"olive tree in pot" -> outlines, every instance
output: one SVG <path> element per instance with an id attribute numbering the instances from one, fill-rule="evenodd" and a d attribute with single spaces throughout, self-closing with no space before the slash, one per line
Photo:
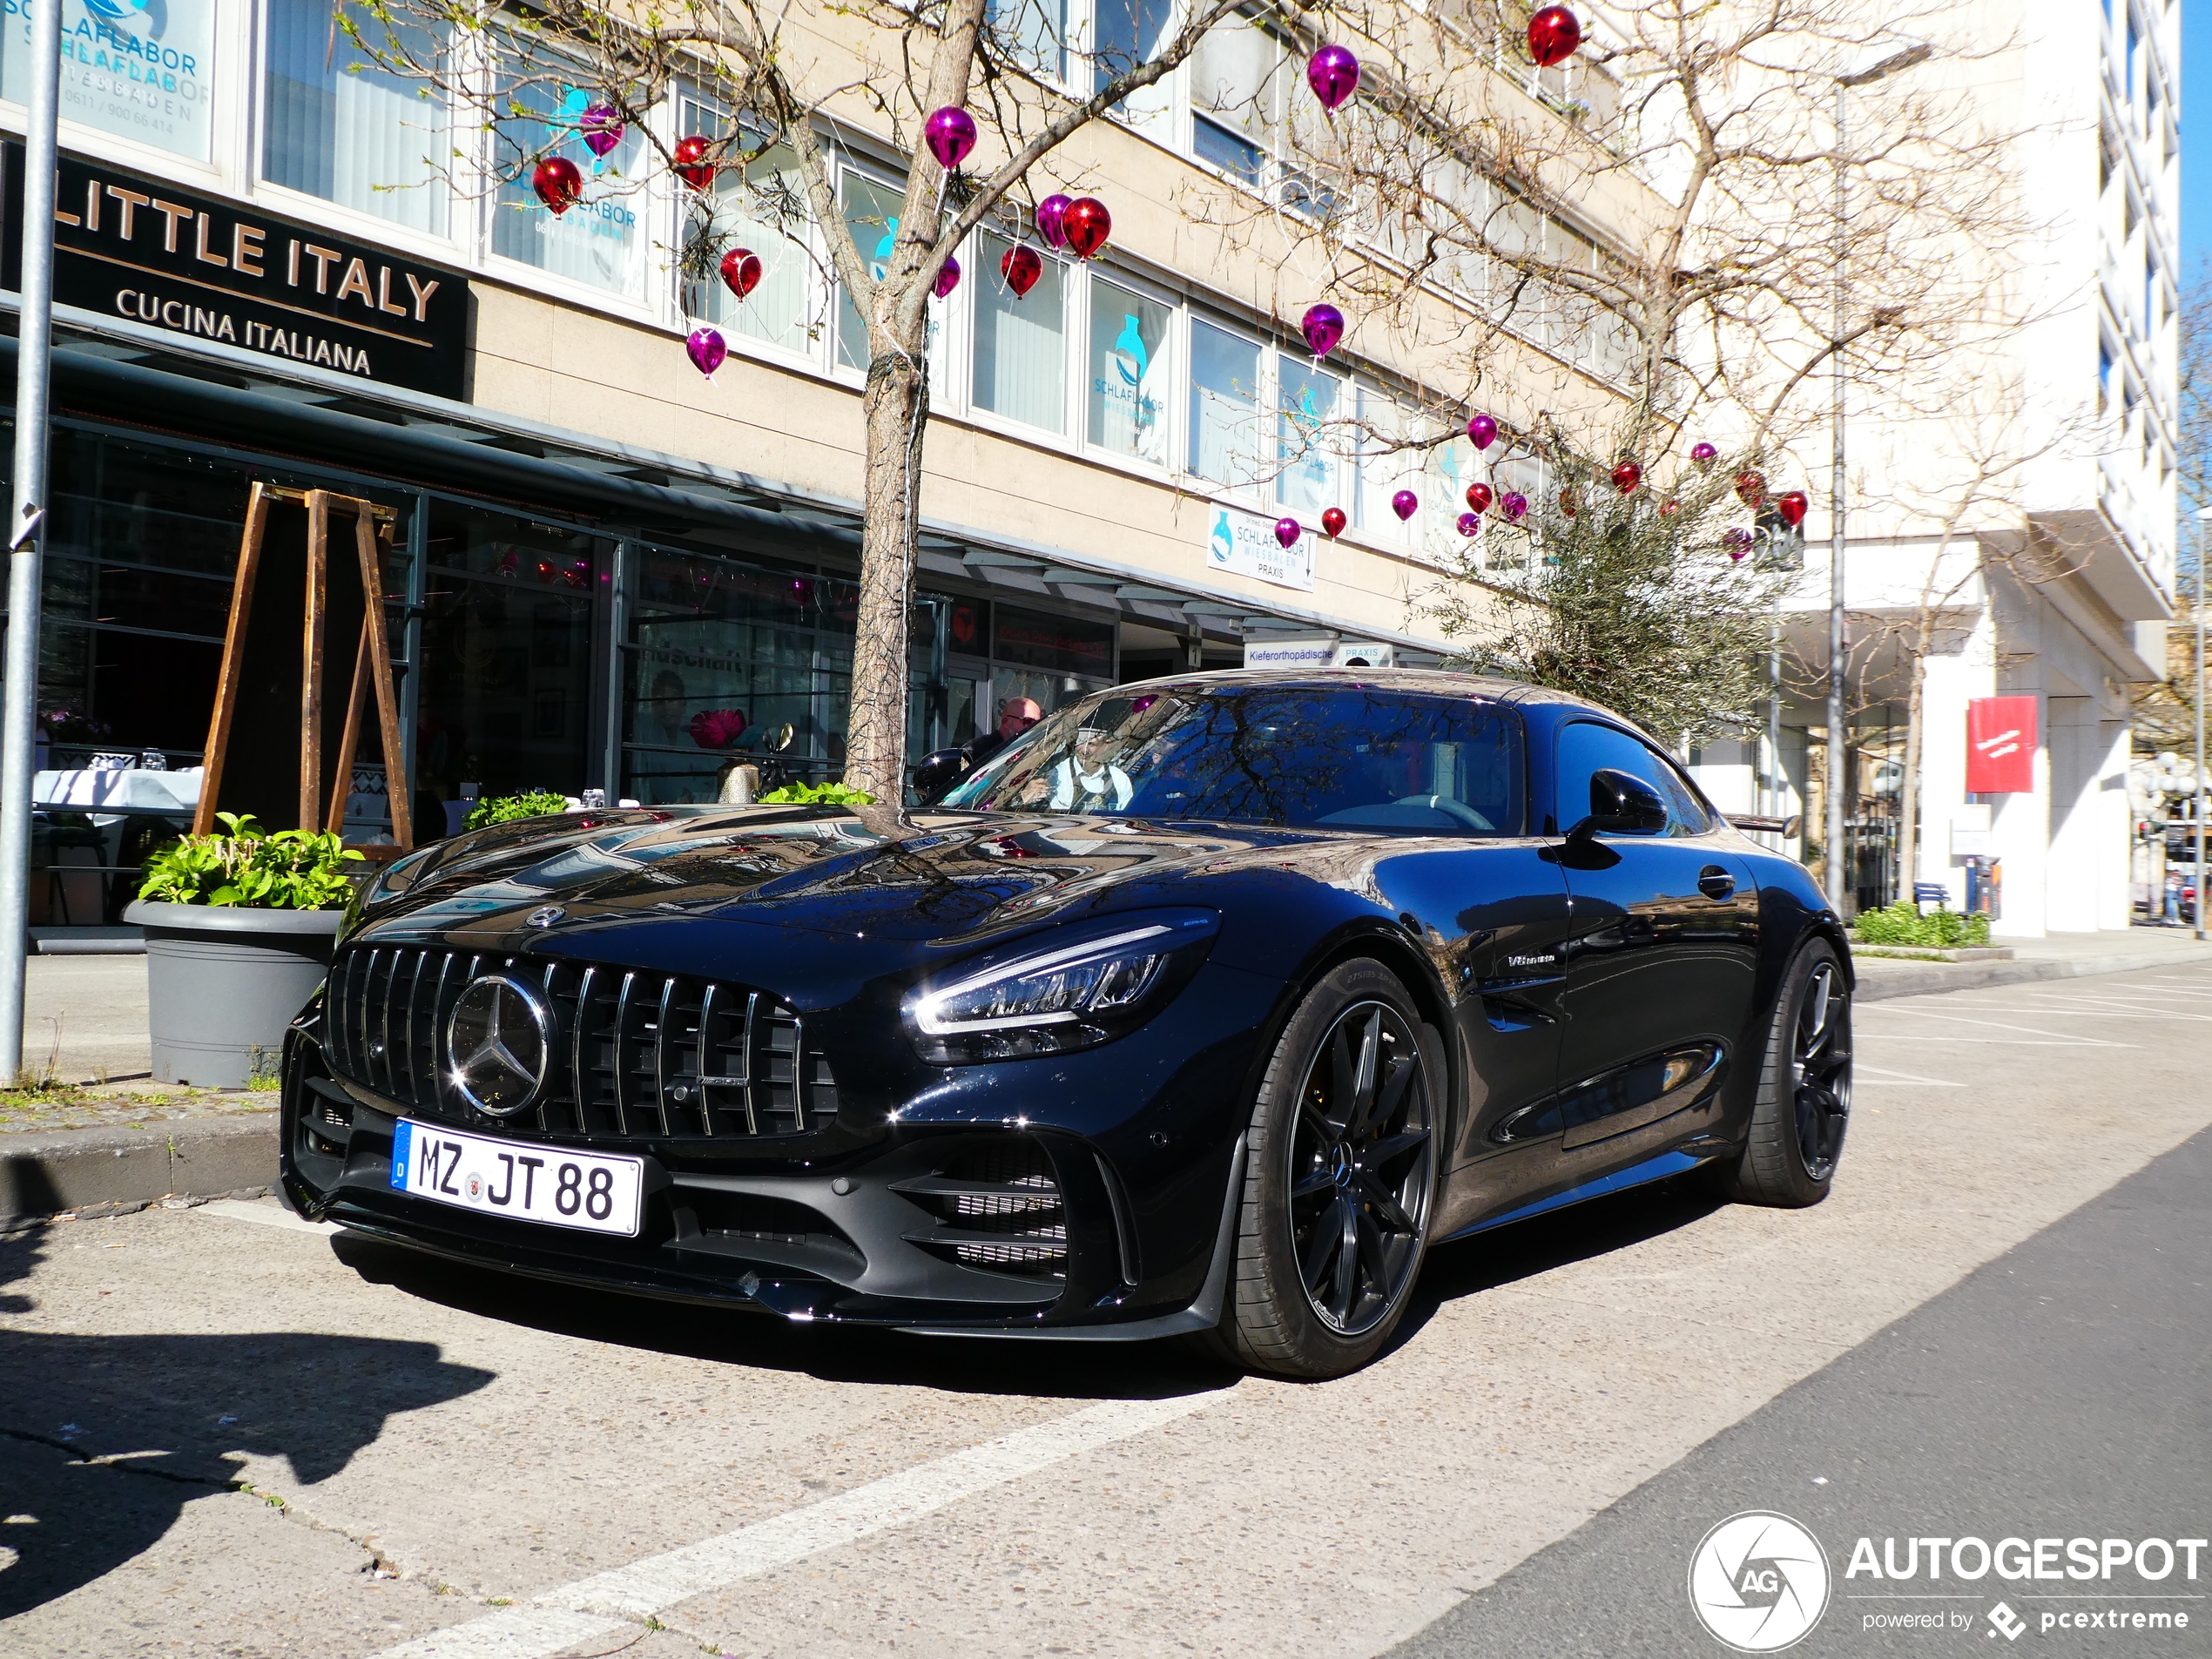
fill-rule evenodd
<path id="1" fill-rule="evenodd" d="M 219 833 L 181 838 L 150 860 L 138 900 L 125 911 L 125 920 L 145 929 L 148 968 L 152 1072 L 158 1081 L 220 1088 L 273 1083 L 286 1028 L 324 979 L 351 889 L 346 866 L 362 860 L 334 834 L 292 830 L 266 833 L 252 817 L 219 813 Z"/>

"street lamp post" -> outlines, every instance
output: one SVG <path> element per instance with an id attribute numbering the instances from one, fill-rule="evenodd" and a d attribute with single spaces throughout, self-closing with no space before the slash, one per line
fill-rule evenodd
<path id="1" fill-rule="evenodd" d="M 2191 587 L 2195 640 L 2195 849 L 2193 922 L 2195 939 L 2204 941 L 2208 936 L 2205 913 L 2204 873 L 2206 846 L 2205 814 L 2207 797 L 2205 772 L 2206 745 L 2204 700 L 2206 687 L 2206 631 L 2203 589 L 2205 532 L 2202 523 L 2212 518 L 2212 508 L 2197 513 L 2200 526 L 2196 566 Z"/>
<path id="2" fill-rule="evenodd" d="M 0 1086 L 13 1082 L 23 1072 L 31 807 L 35 778 L 36 706 L 46 492 L 54 208 L 61 32 L 59 3 L 40 3 L 33 8 L 30 42 L 30 80 L 26 126 L 13 490 L 16 511 L 5 535 L 10 566 L 3 703 L 0 703 Z"/>
<path id="3" fill-rule="evenodd" d="M 1844 779 L 1847 759 L 1844 685 L 1846 638 L 1845 580 L 1844 317 L 1846 293 L 1846 218 L 1845 135 L 1848 90 L 1873 83 L 1925 61 L 1933 51 L 1925 42 L 1890 55 L 1865 69 L 1835 78 L 1834 225 L 1832 258 L 1831 415 L 1831 555 L 1827 692 L 1826 896 L 1840 914 L 1847 891 L 1844 860 Z"/>

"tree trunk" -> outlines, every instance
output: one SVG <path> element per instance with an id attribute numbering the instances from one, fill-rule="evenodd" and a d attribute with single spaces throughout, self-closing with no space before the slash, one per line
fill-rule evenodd
<path id="1" fill-rule="evenodd" d="M 1919 782 L 1925 691 L 1925 638 L 1921 649 L 1914 653 L 1910 683 L 1905 764 L 1898 785 L 1899 897 L 1912 896 L 1917 882 L 1918 792 Z"/>
<path id="2" fill-rule="evenodd" d="M 918 523 L 922 446 L 927 412 L 927 358 L 919 337 L 905 350 L 880 351 L 870 366 L 863 401 L 865 437 L 864 516 L 860 587 L 852 671 L 845 782 L 895 809 L 903 802 L 909 683 L 907 638 Z"/>

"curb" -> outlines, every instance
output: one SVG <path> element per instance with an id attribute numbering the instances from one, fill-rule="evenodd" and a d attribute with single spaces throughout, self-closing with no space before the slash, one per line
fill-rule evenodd
<path id="1" fill-rule="evenodd" d="M 17 1231 L 51 1215 L 77 1211 L 89 1217 L 128 1212 L 167 1198 L 187 1200 L 236 1196 L 244 1190 L 269 1188 L 278 1173 L 277 1113 L 270 1111 L 230 1117 L 182 1120 L 153 1127 L 63 1130 L 0 1136 L 0 1232 Z"/>
<path id="2" fill-rule="evenodd" d="M 2212 962 L 2212 947 L 2201 950 L 2161 950 L 2080 961 L 2048 957 L 2001 961 L 1910 961 L 1890 958 L 1853 958 L 1858 971 L 1857 1001 L 1865 1002 L 1937 992 L 2100 975 Z"/>

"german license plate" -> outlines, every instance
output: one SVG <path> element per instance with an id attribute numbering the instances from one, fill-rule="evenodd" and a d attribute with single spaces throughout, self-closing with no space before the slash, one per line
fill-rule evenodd
<path id="1" fill-rule="evenodd" d="M 586 1153 L 537 1143 L 509 1143 L 401 1118 L 395 1126 L 390 1180 L 393 1190 L 481 1213 L 512 1217 L 566 1228 L 634 1238 L 640 1229 L 643 1163 L 639 1158 Z"/>

